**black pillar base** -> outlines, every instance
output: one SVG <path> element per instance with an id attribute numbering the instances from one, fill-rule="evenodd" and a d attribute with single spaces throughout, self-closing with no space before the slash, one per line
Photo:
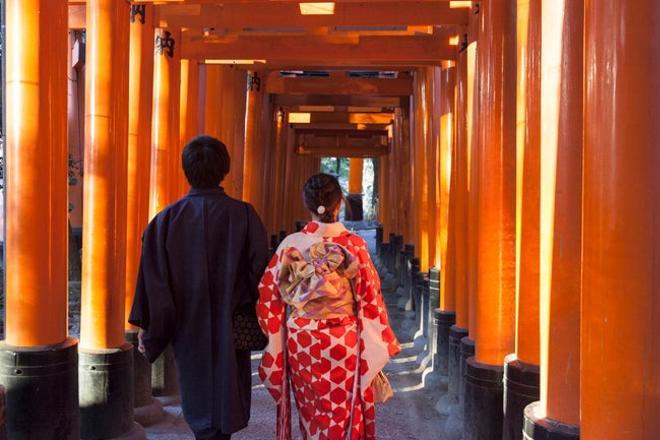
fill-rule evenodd
<path id="1" fill-rule="evenodd" d="M 133 394 L 134 390 L 133 375 L 133 346 L 127 343 L 120 348 L 100 350 L 79 350 L 79 392 L 80 398 L 81 432 L 80 438 L 84 440 L 96 440 L 118 438 L 139 438 L 133 436 L 136 431 L 133 415 L 134 401 Z"/>
<path id="2" fill-rule="evenodd" d="M 361 193 L 349 193 L 346 197 L 348 204 L 345 214 L 345 219 L 349 221 L 359 221 L 363 220 L 364 216 L 363 211 L 363 202 Z"/>
<path id="3" fill-rule="evenodd" d="M 503 399 L 503 366 L 483 364 L 476 361 L 475 357 L 469 357 L 466 362 L 466 376 L 464 418 L 465 430 L 464 440 L 502 440 L 503 413 L 502 403 Z"/>
<path id="4" fill-rule="evenodd" d="M 522 433 L 523 429 L 525 407 L 531 403 L 539 399 L 539 382 L 540 378 L 539 367 L 536 365 L 528 364 L 518 360 L 515 354 L 511 354 L 505 357 L 504 372 L 504 409 L 503 440 L 521 440 L 523 437 Z"/>
<path id="5" fill-rule="evenodd" d="M 137 349 L 133 349 L 133 356 L 134 394 L 134 420 L 142 426 L 149 426 L 156 423 L 164 418 L 165 414 L 161 402 L 156 399 L 152 396 L 152 390 L 151 381 L 152 369 L 151 365 L 145 357 Z M 125 332 L 125 339 L 135 347 L 138 343 L 137 331 L 130 330 Z"/>
<path id="6" fill-rule="evenodd" d="M 174 405 L 180 402 L 180 394 L 176 371 L 176 367 L 173 349 L 170 345 L 152 365 L 152 374 L 151 379 L 153 395 L 157 397 L 164 406 Z"/>
<path id="7" fill-rule="evenodd" d="M 450 328 L 448 338 L 448 395 L 450 404 L 458 404 L 459 389 L 462 378 L 461 373 L 461 350 L 460 352 L 461 339 L 468 336 L 468 331 L 469 330 L 452 325 Z"/>
<path id="8" fill-rule="evenodd" d="M 459 372 L 460 378 L 458 391 L 459 399 L 459 405 L 464 408 L 465 402 L 466 374 L 467 366 L 467 360 L 475 354 L 475 341 L 467 336 L 461 339 L 460 346 L 460 361 Z"/>
<path id="9" fill-rule="evenodd" d="M 569 425 L 546 418 L 542 418 L 538 417 L 539 407 L 540 402 L 533 402 L 524 409 L 524 417 L 523 440 L 578 440 L 580 437 L 578 426 Z"/>
<path id="10" fill-rule="evenodd" d="M 436 352 L 434 358 L 434 371 L 444 376 L 448 375 L 449 353 L 449 340 L 450 328 L 454 325 L 456 316 L 454 311 L 442 311 L 439 309 L 434 309 L 434 316 L 436 347 Z"/>
<path id="11" fill-rule="evenodd" d="M 11 346 L 0 342 L 0 382 L 6 389 L 6 430 L 9 439 L 41 439 L 76 440 L 80 439 L 80 423 L 78 407 L 78 365 L 77 339 L 69 338 L 63 343 L 51 346 L 31 348 Z"/>

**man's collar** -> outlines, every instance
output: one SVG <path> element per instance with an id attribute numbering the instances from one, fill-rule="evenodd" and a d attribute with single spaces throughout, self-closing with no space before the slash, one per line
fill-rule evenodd
<path id="1" fill-rule="evenodd" d="M 188 193 L 188 196 L 193 196 L 214 195 L 221 195 L 225 194 L 224 188 L 222 187 L 218 187 L 214 188 L 191 188 Z"/>

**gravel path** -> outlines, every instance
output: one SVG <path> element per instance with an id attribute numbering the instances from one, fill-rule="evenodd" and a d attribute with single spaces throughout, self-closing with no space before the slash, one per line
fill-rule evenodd
<path id="1" fill-rule="evenodd" d="M 395 390 L 395 396 L 385 404 L 377 405 L 377 439 L 382 440 L 435 440 L 439 439 L 446 421 L 433 409 L 440 394 L 440 389 L 430 391 L 422 387 L 422 378 L 423 368 L 418 364 L 417 359 L 423 347 L 413 344 L 411 331 L 404 313 L 396 307 L 396 298 L 391 289 L 383 289 L 394 329 L 404 349 L 385 369 Z M 253 390 L 250 426 L 231 437 L 236 440 L 269 440 L 275 438 L 275 408 L 272 400 L 257 376 L 258 354 L 253 358 Z M 167 417 L 161 422 L 146 429 L 148 440 L 190 440 L 194 438 L 184 420 L 179 406 L 166 407 Z M 361 231 L 372 246 L 375 237 L 373 231 Z M 295 440 L 301 440 L 297 428 L 296 415 L 292 422 Z"/>

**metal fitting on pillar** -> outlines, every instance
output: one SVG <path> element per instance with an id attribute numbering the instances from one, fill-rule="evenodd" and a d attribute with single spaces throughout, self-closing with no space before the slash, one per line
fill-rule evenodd
<path id="1" fill-rule="evenodd" d="M 463 338 L 467 338 L 469 330 L 452 325 L 450 328 L 448 339 L 448 392 L 449 402 L 452 404 L 459 404 L 459 394 L 460 384 L 462 380 L 461 367 L 462 360 L 461 351 L 461 342 Z"/>
<path id="2" fill-rule="evenodd" d="M 420 282 L 419 286 L 421 291 L 421 301 L 420 326 L 420 330 L 427 343 L 427 350 L 430 354 L 431 350 L 430 347 L 434 345 L 433 341 L 430 340 L 429 325 L 431 318 L 430 291 L 430 281 L 427 273 L 420 273 Z"/>
<path id="3" fill-rule="evenodd" d="M 525 407 L 524 415 L 523 440 L 578 440 L 580 437 L 579 427 L 566 424 L 546 418 L 538 417 L 540 402 L 536 401 Z"/>
<path id="4" fill-rule="evenodd" d="M 441 375 L 446 376 L 448 375 L 450 339 L 450 330 L 453 326 L 455 322 L 456 316 L 455 312 L 449 311 L 443 311 L 439 309 L 435 309 L 434 312 L 435 342 L 434 371 Z"/>
<path id="5" fill-rule="evenodd" d="M 396 240 L 396 234 L 390 232 L 389 237 L 389 241 L 390 245 L 388 249 L 387 260 L 386 262 L 388 271 L 390 274 L 394 274 L 395 265 L 394 256 L 395 258 Z"/>
<path id="6" fill-rule="evenodd" d="M 381 245 L 381 254 L 379 258 L 379 269 L 381 277 L 385 277 L 387 270 L 387 257 L 389 250 L 390 244 L 384 241 Z"/>
<path id="7" fill-rule="evenodd" d="M 459 373 L 460 377 L 459 386 L 459 405 L 464 408 L 465 406 L 465 391 L 466 381 L 465 381 L 467 366 L 467 359 L 475 355 L 475 344 L 474 340 L 467 336 L 461 339 L 460 346 L 460 364 Z"/>
<path id="8" fill-rule="evenodd" d="M 156 423 L 164 418 L 165 414 L 161 402 L 153 397 L 151 381 L 152 377 L 152 369 L 151 365 L 145 357 L 137 350 L 133 350 L 134 391 L 134 418 L 136 422 L 145 427 Z M 126 341 L 130 343 L 135 347 L 138 343 L 137 331 L 126 331 Z"/>
<path id="9" fill-rule="evenodd" d="M 351 221 L 361 221 L 364 219 L 363 206 L 363 193 L 349 193 L 346 198 L 349 209 L 346 210 L 346 220 Z"/>
<path id="10" fill-rule="evenodd" d="M 134 404 L 133 361 L 133 346 L 128 343 L 119 348 L 98 350 L 79 350 L 79 396 L 81 420 L 81 427 L 80 438 L 84 440 L 119 439 L 142 439 L 146 437 L 143 428 L 134 422 L 133 413 Z"/>
<path id="11" fill-rule="evenodd" d="M 383 237 L 384 231 L 383 226 L 378 226 L 376 229 L 376 251 L 378 256 L 380 257 L 381 255 L 381 246 L 383 242 Z"/>
<path id="12" fill-rule="evenodd" d="M 32 348 L 11 346 L 0 342 L 0 381 L 5 387 L 7 438 L 80 440 L 80 424 L 78 400 L 78 366 L 77 339 L 69 338 L 61 344 L 46 347 Z"/>
<path id="13" fill-rule="evenodd" d="M 516 354 L 511 354 L 505 357 L 504 372 L 504 409 L 503 440 L 523 440 L 523 432 L 524 412 L 526 407 L 533 402 L 539 400 L 539 385 L 540 375 L 538 366 L 526 363 L 517 359 Z"/>
<path id="14" fill-rule="evenodd" d="M 490 365 L 477 362 L 474 356 L 466 360 L 464 417 L 465 435 L 465 440 L 502 440 L 503 413 L 502 405 L 503 397 L 503 367 L 498 365 Z"/>

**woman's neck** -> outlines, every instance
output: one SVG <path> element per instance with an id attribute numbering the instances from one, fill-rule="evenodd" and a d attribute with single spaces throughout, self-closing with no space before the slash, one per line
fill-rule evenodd
<path id="1" fill-rule="evenodd" d="M 319 223 L 335 223 L 337 222 L 337 218 L 336 217 L 330 222 L 325 222 L 316 214 L 312 214 L 312 220 Z"/>

